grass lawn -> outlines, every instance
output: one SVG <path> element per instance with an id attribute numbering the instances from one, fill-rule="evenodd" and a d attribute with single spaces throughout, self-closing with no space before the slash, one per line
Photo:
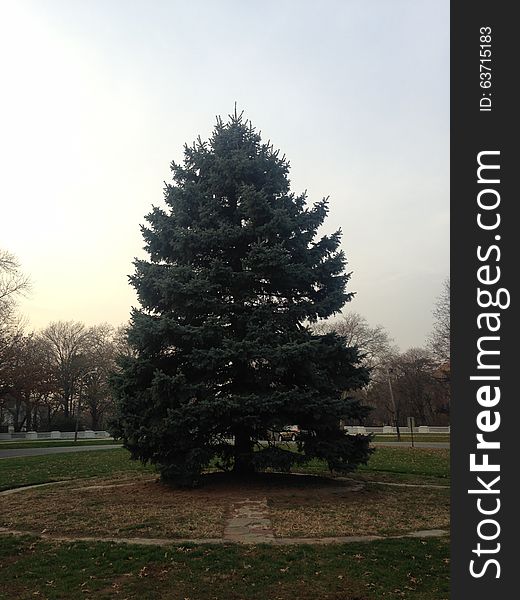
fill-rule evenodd
<path id="1" fill-rule="evenodd" d="M 0 459 L 0 491 L 20 486 L 70 479 L 111 476 L 129 473 L 155 473 L 154 468 L 129 459 L 129 454 L 125 449 L 117 448 L 113 450 L 92 451 L 81 453 L 68 453 L 40 456 Z M 351 475 L 358 479 L 415 483 L 432 483 L 444 485 L 449 484 L 449 449 L 400 448 L 378 447 L 367 464 Z M 300 470 L 311 474 L 328 475 L 328 468 L 322 461 L 312 460 Z"/>
<path id="2" fill-rule="evenodd" d="M 418 475 L 447 480 L 450 474 L 450 453 L 449 449 L 404 448 L 397 447 L 393 448 L 389 447 L 378 447 L 371 457 L 368 464 L 359 468 L 359 473 L 370 473 L 370 472 L 399 474 Z"/>
<path id="3" fill-rule="evenodd" d="M 352 492 L 352 482 L 329 478 L 324 462 L 312 461 L 303 469 L 308 473 L 327 477 L 294 477 L 272 474 L 246 485 L 228 478 L 223 474 L 208 475 L 201 489 L 179 490 L 159 484 L 154 469 L 129 460 L 127 450 L 120 449 L 6 459 L 0 460 L 0 487 L 5 489 L 35 483 L 69 480 L 67 484 L 30 490 L 0 498 L 1 526 L 31 532 L 45 531 L 49 533 L 106 537 L 221 538 L 227 509 L 231 503 L 249 497 L 266 497 L 274 532 L 279 537 L 318 537 L 383 534 L 401 534 L 416 530 L 449 528 L 449 451 L 435 449 L 377 448 L 367 465 L 352 475 L 352 479 L 364 482 L 364 488 Z M 382 482 L 402 482 L 402 476 L 409 482 L 432 482 L 445 488 L 404 487 L 381 485 Z M 78 479 L 91 478 L 90 483 L 78 485 Z M 55 506 L 67 506 L 67 511 L 56 511 Z"/>
<path id="4" fill-rule="evenodd" d="M 69 440 L 45 440 L 23 441 L 4 441 L 0 442 L 0 449 L 8 449 L 12 448 L 16 449 L 21 448 L 61 447 L 82 446 L 108 445 L 117 444 L 121 444 L 121 442 L 111 439 L 104 440 L 100 439 L 92 440 L 79 440 L 76 442 L 73 439 Z"/>
<path id="5" fill-rule="evenodd" d="M 48 455 L 0 459 L 0 491 L 20 486 L 72 479 L 91 477 L 113 476 L 125 473 L 147 473 L 154 472 L 153 467 L 145 467 L 139 462 L 129 460 L 129 454 L 125 449 L 117 448 L 113 450 L 104 450 L 73 453 L 63 453 Z"/>
<path id="6" fill-rule="evenodd" d="M 366 465 L 362 465 L 348 477 L 364 481 L 378 481 L 413 484 L 444 485 L 449 485 L 450 475 L 450 449 L 442 449 L 408 448 L 396 447 L 377 447 Z M 329 472 L 326 464 L 322 461 L 314 459 L 305 464 L 299 471 L 320 475 L 325 475 Z"/>
<path id="7" fill-rule="evenodd" d="M 204 600 L 447 600 L 449 596 L 449 538 L 402 538 L 352 544 L 290 546 L 200 545 L 175 545 L 175 537 L 220 537 L 231 502 L 246 497 L 266 496 L 274 533 L 280 537 L 405 533 L 415 529 L 447 528 L 449 491 L 444 489 L 380 485 L 382 481 L 432 482 L 442 485 L 449 484 L 449 450 L 437 450 L 379 447 L 367 465 L 350 477 L 364 482 L 364 487 L 339 479 L 312 477 L 286 477 L 275 473 L 247 486 L 218 474 L 208 475 L 204 486 L 196 490 L 177 490 L 158 483 L 156 470 L 129 459 L 128 452 L 122 448 L 0 460 L 0 490 L 36 483 L 68 480 L 65 484 L 22 491 L 0 498 L 3 525 L 26 531 L 102 537 L 152 537 L 171 538 L 171 546 L 118 545 L 105 542 L 63 542 L 0 534 L 0 600 L 57 599 Z M 329 476 L 325 464 L 311 460 L 305 468 L 306 473 Z"/>
<path id="8" fill-rule="evenodd" d="M 27 600 L 37 598 L 56 600 L 77 598 L 106 600 L 120 598 L 131 600 L 400 600 L 449 600 L 449 546 L 447 538 L 386 540 L 363 544 L 287 547 L 226 545 L 222 546 L 172 546 L 168 548 L 125 546 L 105 543 L 58 543 L 42 542 L 34 538 L 18 538 L 3 536 L 0 541 L 0 599 L 5 600 Z"/>

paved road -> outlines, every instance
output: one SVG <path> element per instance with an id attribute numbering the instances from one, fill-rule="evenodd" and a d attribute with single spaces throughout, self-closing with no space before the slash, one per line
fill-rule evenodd
<path id="1" fill-rule="evenodd" d="M 35 456 L 61 453 L 76 452 L 113 449 L 123 447 L 120 445 L 113 444 L 109 445 L 104 445 L 81 446 L 44 447 L 26 448 L 15 449 L 17 448 L 0 449 L 0 459 L 5 458 L 31 456 Z"/>

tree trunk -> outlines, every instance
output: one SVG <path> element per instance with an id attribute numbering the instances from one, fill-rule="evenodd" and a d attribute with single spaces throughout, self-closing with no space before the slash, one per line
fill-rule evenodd
<path id="1" fill-rule="evenodd" d="M 91 422 L 91 426 L 92 430 L 97 431 L 101 428 L 99 426 L 100 420 L 100 416 L 96 406 L 91 406 L 90 409 Z"/>
<path id="2" fill-rule="evenodd" d="M 235 431 L 234 454 L 234 465 L 233 472 L 238 475 L 245 476 L 254 473 L 254 467 L 252 462 L 253 452 L 253 444 L 249 432 L 243 430 Z"/>
<path id="3" fill-rule="evenodd" d="M 13 421 L 14 431 L 16 432 L 20 432 L 23 425 L 25 419 L 20 422 L 21 416 L 21 403 L 19 399 L 15 399 Z"/>

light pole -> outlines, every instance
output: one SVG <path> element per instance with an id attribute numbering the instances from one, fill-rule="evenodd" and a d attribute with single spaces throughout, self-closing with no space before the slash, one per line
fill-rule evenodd
<path id="1" fill-rule="evenodd" d="M 79 387 L 78 402 L 76 414 L 75 432 L 74 439 L 74 443 L 76 443 L 78 435 L 79 421 L 81 405 L 81 398 L 83 383 L 84 378 L 92 374 L 97 373 L 97 369 L 94 369 L 86 373 L 85 373 L 79 377 L 80 385 Z"/>
<path id="2" fill-rule="evenodd" d="M 395 417 L 395 420 L 397 436 L 398 441 L 401 441 L 399 425 L 399 417 L 396 405 L 391 381 L 390 374 L 393 370 L 391 368 L 387 368 L 387 377 L 389 386 L 390 396 L 392 404 Z"/>

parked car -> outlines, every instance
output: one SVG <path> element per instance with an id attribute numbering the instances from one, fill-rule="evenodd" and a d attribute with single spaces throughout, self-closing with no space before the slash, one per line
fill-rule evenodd
<path id="1" fill-rule="evenodd" d="M 300 434 L 300 429 L 298 425 L 288 425 L 283 428 L 278 434 L 278 441 L 296 441 L 296 440 Z"/>

